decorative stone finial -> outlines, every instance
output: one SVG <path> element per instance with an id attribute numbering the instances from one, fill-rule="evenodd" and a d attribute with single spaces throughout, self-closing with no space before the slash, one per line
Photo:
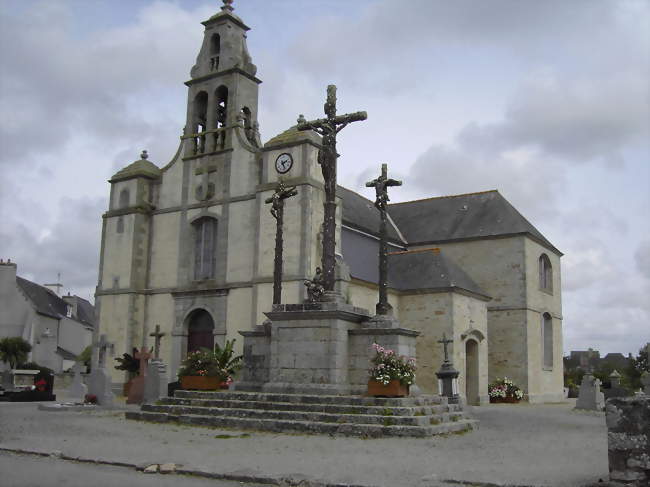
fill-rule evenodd
<path id="1" fill-rule="evenodd" d="M 148 158 L 148 154 L 147 150 L 143 150 L 141 154 L 141 158 L 142 160 L 146 160 Z"/>
<path id="2" fill-rule="evenodd" d="M 221 8 L 222 11 L 227 11 L 231 12 L 235 9 L 232 6 L 232 4 L 234 0 L 222 0 L 224 5 Z"/>

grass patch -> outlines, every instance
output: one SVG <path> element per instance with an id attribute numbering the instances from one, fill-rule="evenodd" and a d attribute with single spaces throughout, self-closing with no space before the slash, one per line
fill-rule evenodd
<path id="1" fill-rule="evenodd" d="M 383 420 L 383 426 L 390 426 L 395 424 L 394 420 L 392 418 L 388 417 Z"/>
<path id="2" fill-rule="evenodd" d="M 393 410 L 390 408 L 384 408 L 380 413 L 381 416 L 393 416 L 394 414 Z"/>
<path id="3" fill-rule="evenodd" d="M 433 425 L 437 425 L 441 423 L 442 422 L 438 419 L 434 417 L 433 416 L 430 420 L 430 424 Z"/>
<path id="4" fill-rule="evenodd" d="M 421 411 L 416 411 L 414 414 L 414 416 L 424 416 L 427 414 L 424 411 L 420 410 Z"/>

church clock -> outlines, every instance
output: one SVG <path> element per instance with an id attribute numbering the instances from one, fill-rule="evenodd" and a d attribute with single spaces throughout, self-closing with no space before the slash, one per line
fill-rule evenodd
<path id="1" fill-rule="evenodd" d="M 291 155 L 287 153 L 281 153 L 277 158 L 275 164 L 276 169 L 278 173 L 283 174 L 287 173 L 291 168 L 293 164 L 293 159 Z"/>

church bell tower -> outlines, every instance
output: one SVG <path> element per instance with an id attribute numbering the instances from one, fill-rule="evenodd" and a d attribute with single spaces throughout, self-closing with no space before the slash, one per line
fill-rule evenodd
<path id="1" fill-rule="evenodd" d="M 203 42 L 195 64 L 191 70 L 191 79 L 185 83 L 188 87 L 188 97 L 187 120 L 183 136 L 189 143 L 185 144 L 183 156 L 187 158 L 220 153 L 222 151 L 233 149 L 236 143 L 232 128 L 239 127 L 244 128 L 245 142 L 257 148 L 259 144 L 257 117 L 258 85 L 262 82 L 255 77 L 257 68 L 253 63 L 246 44 L 246 32 L 251 29 L 233 12 L 232 0 L 223 0 L 221 11 L 202 23 L 205 27 Z"/>

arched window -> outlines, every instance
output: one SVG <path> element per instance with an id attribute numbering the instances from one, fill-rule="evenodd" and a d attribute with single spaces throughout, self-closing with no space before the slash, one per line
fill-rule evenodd
<path id="1" fill-rule="evenodd" d="M 119 208 L 126 208 L 129 206 L 130 200 L 130 194 L 128 188 L 123 188 L 125 189 L 122 189 L 119 196 L 119 200 L 118 204 Z"/>
<path id="2" fill-rule="evenodd" d="M 549 258 L 546 254 L 542 254 L 539 258 L 539 283 L 540 289 L 552 293 L 553 289 L 553 275 L 551 263 Z"/>
<path id="3" fill-rule="evenodd" d="M 196 221 L 193 225 L 194 229 L 195 242 L 194 255 L 194 279 L 198 280 L 213 279 L 215 274 L 216 260 L 217 219 L 206 217 Z"/>
<path id="4" fill-rule="evenodd" d="M 546 368 L 553 368 L 554 357 L 553 354 L 553 327 L 552 318 L 549 313 L 544 313 L 542 316 L 542 320 L 541 324 L 542 328 L 542 345 L 543 367 Z"/>
<path id="5" fill-rule="evenodd" d="M 219 65 L 220 45 L 220 35 L 216 33 L 212 35 L 210 43 L 210 67 L 211 71 L 216 71 Z"/>
<path id="6" fill-rule="evenodd" d="M 195 96 L 193 109 L 194 113 L 192 130 L 194 134 L 199 134 L 194 139 L 194 154 L 205 152 L 205 135 L 200 135 L 207 129 L 207 118 L 208 96 L 207 92 L 201 91 Z"/>
<path id="7" fill-rule="evenodd" d="M 228 88 L 222 85 L 217 88 L 216 93 L 216 118 L 217 124 L 216 128 L 220 128 L 225 126 L 227 122 L 227 114 L 228 92 Z"/>

